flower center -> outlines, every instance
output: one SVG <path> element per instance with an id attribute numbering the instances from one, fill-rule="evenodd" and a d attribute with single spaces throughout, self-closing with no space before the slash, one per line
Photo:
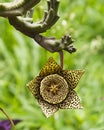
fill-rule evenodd
<path id="1" fill-rule="evenodd" d="M 53 83 L 51 85 L 50 83 L 49 91 L 54 94 L 57 94 L 58 90 L 59 90 L 60 86 Z"/>
<path id="2" fill-rule="evenodd" d="M 40 89 L 40 94 L 44 100 L 48 102 L 49 103 L 53 104 L 57 104 L 63 101 L 66 97 L 69 91 L 69 88 L 67 83 L 65 79 L 61 76 L 57 74 L 51 74 L 53 75 L 49 75 L 44 78 L 41 82 Z"/>

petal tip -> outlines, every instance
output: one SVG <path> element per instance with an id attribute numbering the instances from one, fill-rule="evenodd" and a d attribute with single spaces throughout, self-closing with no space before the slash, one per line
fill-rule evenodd
<path id="1" fill-rule="evenodd" d="M 57 63 L 52 57 L 50 57 L 47 62 L 43 67 L 40 72 L 39 75 L 40 76 L 45 77 L 43 76 L 48 76 L 48 75 L 57 73 L 61 71 L 61 68 Z"/>
<path id="2" fill-rule="evenodd" d="M 50 104 L 41 99 L 38 100 L 38 101 L 43 112 L 46 117 L 48 118 L 54 114 L 58 109 L 58 107 Z"/>
<path id="3" fill-rule="evenodd" d="M 80 102 L 80 100 L 77 94 L 74 90 L 71 90 L 68 95 L 68 96 L 63 103 L 60 104 L 60 108 L 63 109 L 82 109 L 83 108 Z"/>

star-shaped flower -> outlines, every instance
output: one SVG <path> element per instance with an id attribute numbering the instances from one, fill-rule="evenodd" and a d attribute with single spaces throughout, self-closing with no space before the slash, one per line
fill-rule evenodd
<path id="1" fill-rule="evenodd" d="M 53 58 L 49 58 L 48 62 L 46 64 L 42 69 L 37 77 L 30 81 L 27 85 L 30 90 L 35 97 L 38 101 L 44 114 L 48 117 L 52 115 L 59 109 L 64 109 L 68 108 L 73 109 L 82 108 L 82 106 L 80 102 L 80 100 L 77 95 L 75 91 L 73 90 L 77 85 L 80 79 L 84 72 L 83 70 L 64 70 L 55 62 Z"/>

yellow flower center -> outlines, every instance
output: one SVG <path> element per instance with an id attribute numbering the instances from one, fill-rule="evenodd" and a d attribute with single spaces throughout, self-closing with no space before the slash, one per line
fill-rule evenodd
<path id="1" fill-rule="evenodd" d="M 59 90 L 60 86 L 53 83 L 52 83 L 50 87 L 49 86 L 49 91 L 53 93 L 53 94 L 57 94 L 58 90 Z"/>
<path id="2" fill-rule="evenodd" d="M 65 79 L 61 76 L 57 74 L 51 74 L 53 75 L 49 75 L 44 78 L 41 82 L 40 87 L 40 94 L 44 100 L 48 102 L 48 103 L 55 104 L 62 102 L 66 97 L 69 91 L 69 88 L 67 83 Z"/>

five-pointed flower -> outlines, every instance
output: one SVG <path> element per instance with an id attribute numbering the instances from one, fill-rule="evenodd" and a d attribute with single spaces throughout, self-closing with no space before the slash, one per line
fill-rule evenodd
<path id="1" fill-rule="evenodd" d="M 73 109 L 82 108 L 82 106 L 80 102 L 80 100 L 77 95 L 75 91 L 73 90 L 77 85 L 81 77 L 84 72 L 83 70 L 64 70 L 55 62 L 53 58 L 49 58 L 49 59 L 45 65 L 42 69 L 37 77 L 30 81 L 27 85 L 29 89 L 30 89 L 32 93 L 38 101 L 44 114 L 48 117 L 52 115 L 59 109 L 64 109 L 68 108 Z"/>

